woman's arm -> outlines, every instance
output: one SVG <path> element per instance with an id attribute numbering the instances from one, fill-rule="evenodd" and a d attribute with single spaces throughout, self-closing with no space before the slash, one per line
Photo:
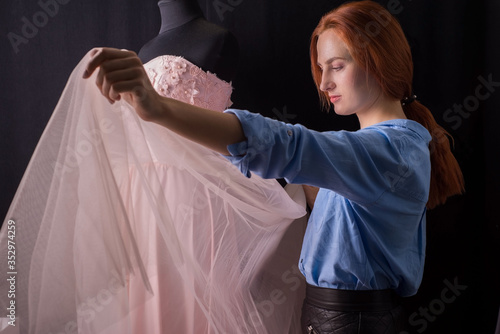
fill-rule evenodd
<path id="1" fill-rule="evenodd" d="M 241 125 L 235 114 L 223 113 L 205 109 L 161 96 L 154 90 L 140 60 L 134 52 L 130 51 L 107 48 L 97 48 L 90 51 L 91 58 L 86 68 L 83 78 L 89 78 L 98 67 L 96 83 L 102 94 L 112 103 L 119 101 L 122 97 L 133 106 L 137 113 L 143 120 L 153 122 L 165 127 L 180 135 L 225 155 L 229 154 L 226 146 L 246 140 Z"/>
<path id="2" fill-rule="evenodd" d="M 356 132 L 342 131 L 319 132 L 308 129 L 298 124 L 287 124 L 241 110 L 228 110 L 224 113 L 207 110 L 160 96 L 152 86 L 140 60 L 133 52 L 106 48 L 92 49 L 84 78 L 88 78 L 99 67 L 96 83 L 104 96 L 112 103 L 123 98 L 133 107 L 142 119 L 157 123 L 187 138 L 223 154 L 249 178 L 252 172 L 264 178 L 285 178 L 289 183 L 304 184 L 332 190 L 342 196 L 362 204 L 374 203 L 386 191 L 417 195 L 413 188 L 423 185 L 420 180 L 430 174 L 429 152 L 428 147 L 430 136 L 424 128 L 409 123 L 369 127 Z M 425 196 L 425 189 L 419 191 L 418 196 Z"/>
<path id="3" fill-rule="evenodd" d="M 151 119 L 151 121 L 167 128 L 186 138 L 203 145 L 208 148 L 225 155 L 229 154 L 227 147 L 228 145 L 244 141 L 245 137 L 240 123 L 238 119 L 235 115 L 223 113 L 205 109 L 198 107 L 172 99 L 161 97 L 158 117 Z"/>

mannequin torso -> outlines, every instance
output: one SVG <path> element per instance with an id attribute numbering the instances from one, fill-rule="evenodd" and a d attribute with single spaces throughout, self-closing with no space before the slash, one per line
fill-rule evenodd
<path id="1" fill-rule="evenodd" d="M 236 39 L 228 30 L 204 19 L 196 0 L 168 0 L 159 2 L 159 6 L 162 20 L 162 24 L 159 35 L 152 39 L 141 48 L 139 56 L 144 63 L 161 55 L 170 55 L 181 56 L 204 70 L 216 74 L 219 78 L 229 82 L 233 79 L 237 69 L 238 47 Z"/>

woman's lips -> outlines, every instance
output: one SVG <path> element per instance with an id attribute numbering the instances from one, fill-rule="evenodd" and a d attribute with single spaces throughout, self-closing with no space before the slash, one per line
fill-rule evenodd
<path id="1" fill-rule="evenodd" d="M 334 96 L 330 96 L 330 101 L 333 103 L 335 103 L 339 101 L 341 97 L 340 95 L 332 95 Z"/>

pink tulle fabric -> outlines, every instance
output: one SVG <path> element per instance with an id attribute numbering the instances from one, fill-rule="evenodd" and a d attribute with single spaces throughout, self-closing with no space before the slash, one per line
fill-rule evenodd
<path id="1" fill-rule="evenodd" d="M 301 187 L 289 186 L 284 190 L 275 180 L 264 180 L 254 175 L 249 180 L 220 155 L 182 138 L 155 124 L 142 121 L 126 102 L 111 105 L 101 96 L 92 79 L 81 80 L 88 54 L 74 70 L 30 162 L 0 231 L 0 251 L 4 260 L 0 277 L 0 333 L 232 333 L 300 333 L 300 310 L 303 298 L 304 280 L 296 267 L 306 223 L 305 198 Z M 162 95 L 221 112 L 230 105 L 232 86 L 179 56 L 159 56 L 144 65 L 156 90 Z M 15 252 L 14 262 L 7 263 L 8 250 Z M 15 296 L 7 295 L 13 288 Z"/>

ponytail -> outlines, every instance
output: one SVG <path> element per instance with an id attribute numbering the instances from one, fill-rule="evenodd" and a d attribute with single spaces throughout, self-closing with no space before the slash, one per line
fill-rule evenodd
<path id="1" fill-rule="evenodd" d="M 408 119 L 416 121 L 425 127 L 431 135 L 432 139 L 429 145 L 431 165 L 431 177 L 429 197 L 426 208 L 431 209 L 439 205 L 444 204 L 447 198 L 454 195 L 464 193 L 464 179 L 458 163 L 451 152 L 450 143 L 453 139 L 449 133 L 439 125 L 438 125 L 430 111 L 423 105 L 416 100 L 413 102 L 403 106 L 404 111 Z"/>

